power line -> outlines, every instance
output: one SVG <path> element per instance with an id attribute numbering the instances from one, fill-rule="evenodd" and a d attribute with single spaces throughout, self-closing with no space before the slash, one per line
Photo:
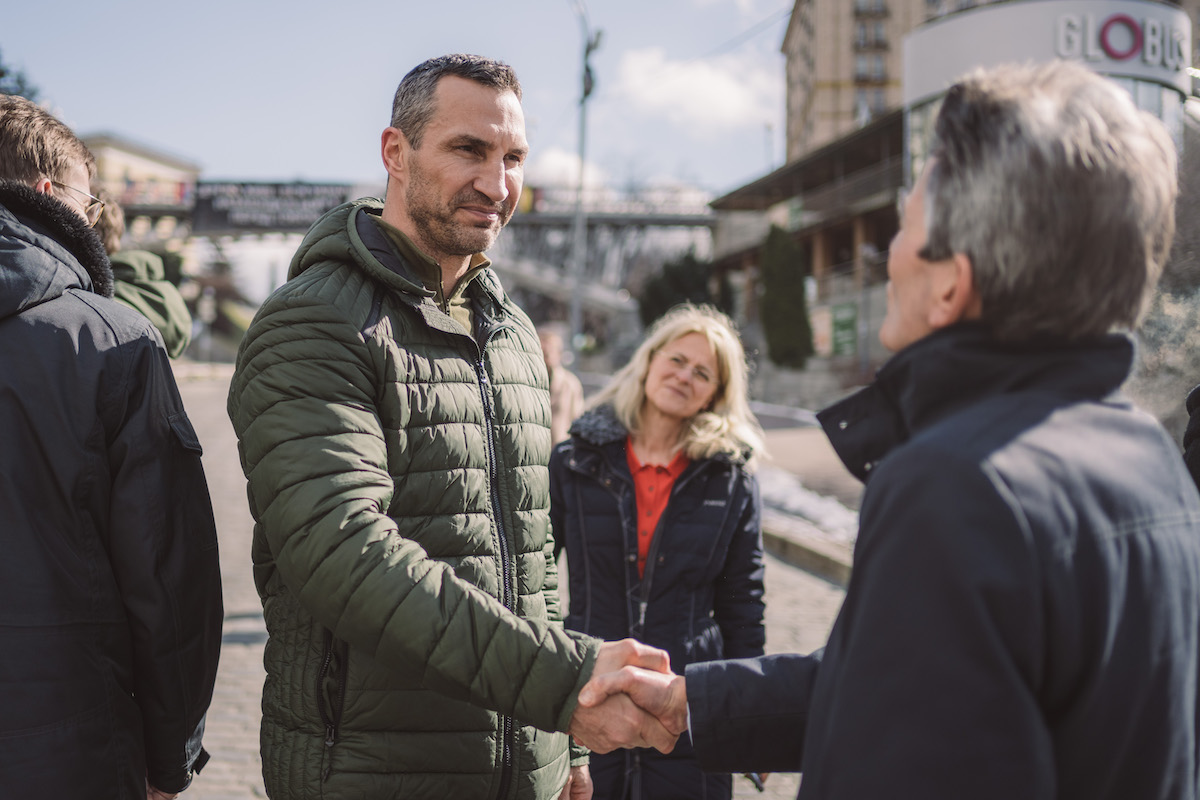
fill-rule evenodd
<path id="1" fill-rule="evenodd" d="M 700 58 L 709 58 L 720 54 L 736 47 L 782 20 L 792 15 L 793 7 L 789 6 L 774 14 L 734 37 L 705 54 Z"/>

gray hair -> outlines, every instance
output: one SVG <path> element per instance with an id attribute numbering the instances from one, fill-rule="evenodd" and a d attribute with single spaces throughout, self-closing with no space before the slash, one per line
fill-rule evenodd
<path id="1" fill-rule="evenodd" d="M 400 82 L 393 99 L 391 126 L 400 130 L 413 148 L 419 148 L 424 131 L 436 109 L 435 93 L 439 81 L 445 76 L 457 76 L 502 91 L 512 91 L 519 101 L 522 96 L 520 84 L 512 68 L 503 62 L 474 55 L 452 54 L 427 60 L 410 71 Z"/>
<path id="2" fill-rule="evenodd" d="M 926 193 L 927 243 L 919 255 L 928 260 L 941 260 L 960 252 L 970 257 L 984 321 L 999 340 L 1020 341 L 1040 336 L 1078 339 L 1136 325 L 1152 294 L 1171 248 L 1177 187 L 1175 147 L 1163 125 L 1154 117 L 1137 109 L 1127 91 L 1086 68 L 1066 61 L 1040 65 L 1006 66 L 973 72 L 948 90 L 937 119 Z"/>
<path id="3" fill-rule="evenodd" d="M 719 453 L 741 455 L 749 451 L 751 457 L 764 451 L 763 432 L 748 405 L 748 371 L 742 343 L 730 318 L 711 306 L 685 303 L 674 307 L 653 324 L 630 360 L 588 404 L 588 408 L 608 404 L 612 406 L 618 419 L 630 433 L 636 435 L 640 429 L 642 407 L 645 401 L 645 382 L 653 356 L 666 345 L 690 333 L 699 333 L 705 336 L 713 348 L 718 367 L 718 388 L 708 409 L 694 415 L 686 429 L 680 449 L 691 459 L 709 458 Z"/>

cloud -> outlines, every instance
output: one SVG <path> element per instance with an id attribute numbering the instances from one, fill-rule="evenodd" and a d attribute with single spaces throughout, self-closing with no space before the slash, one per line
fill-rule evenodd
<path id="1" fill-rule="evenodd" d="M 759 6 L 762 4 L 755 0 L 693 0 L 693 3 L 700 8 L 708 8 L 714 6 L 731 4 L 744 16 L 750 16 L 760 13 Z"/>
<path id="2" fill-rule="evenodd" d="M 568 151 L 561 148 L 552 147 L 538 153 L 525 168 L 525 184 L 530 185 L 574 187 L 577 183 L 579 178 L 579 158 L 577 153 Z M 585 164 L 584 177 L 585 186 L 597 186 L 606 184 L 610 177 L 605 170 L 588 160 Z"/>
<path id="3" fill-rule="evenodd" d="M 670 60 L 661 47 L 628 51 L 622 56 L 618 70 L 618 81 L 614 91 L 622 101 L 644 114 L 665 118 L 673 123 L 700 129 L 696 133 L 710 132 L 714 135 L 749 126 L 758 127 L 765 122 L 776 121 L 784 104 L 784 82 L 782 66 L 774 58 L 753 54 L 730 54 L 704 59 Z"/>

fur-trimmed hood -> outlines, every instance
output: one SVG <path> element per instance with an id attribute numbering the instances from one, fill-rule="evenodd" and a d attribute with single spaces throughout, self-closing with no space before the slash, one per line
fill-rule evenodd
<path id="1" fill-rule="evenodd" d="M 601 446 L 624 440 L 627 436 L 628 432 L 624 425 L 618 420 L 613 409 L 610 405 L 603 405 L 586 412 L 573 422 L 569 430 L 570 434 L 594 445 Z"/>
<path id="2" fill-rule="evenodd" d="M 569 430 L 572 436 L 597 447 L 602 447 L 624 441 L 629 432 L 618 419 L 612 406 L 607 404 L 589 410 L 574 421 Z M 713 459 L 745 466 L 751 455 L 751 451 L 747 449 L 737 453 L 725 452 L 714 454 Z"/>
<path id="3" fill-rule="evenodd" d="M 99 236 L 61 200 L 37 192 L 21 182 L 0 181 L 0 294 L 0 319 L 62 295 L 68 289 L 77 288 L 107 297 L 113 296 L 113 272 Z"/>

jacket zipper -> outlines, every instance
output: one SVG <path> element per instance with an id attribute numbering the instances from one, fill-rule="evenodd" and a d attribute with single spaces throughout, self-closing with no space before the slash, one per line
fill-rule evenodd
<path id="1" fill-rule="evenodd" d="M 332 631 L 326 630 L 324 634 L 324 649 L 322 663 L 316 679 L 316 696 L 319 715 L 325 728 L 324 751 L 325 765 L 322 772 L 322 782 L 327 781 L 331 772 L 333 748 L 336 743 L 344 704 L 347 683 L 346 676 L 348 665 L 348 645 L 344 648 L 336 684 L 336 706 L 330 709 L 326 708 L 324 697 L 324 682 L 329 673 L 333 660 L 335 643 Z"/>
<path id="2" fill-rule="evenodd" d="M 642 577 L 638 599 L 638 617 L 637 628 L 644 636 L 645 619 L 647 611 L 657 553 L 661 539 L 661 532 L 666 520 L 666 507 L 657 525 L 648 550 L 645 572 Z M 683 476 L 673 485 L 667 508 L 669 508 L 671 500 L 701 471 L 697 469 Z"/>
<path id="3" fill-rule="evenodd" d="M 498 493 L 499 475 L 493 426 L 494 420 L 492 412 L 490 384 L 483 358 L 487 340 L 484 341 L 476 367 L 483 406 L 489 464 L 490 488 L 489 494 L 500 548 L 501 572 L 502 581 L 501 602 L 509 611 L 516 612 L 511 585 L 510 552 Z M 502 743 L 500 788 L 502 797 L 506 794 L 508 786 L 512 778 L 512 740 L 514 731 L 513 720 L 509 715 L 500 714 Z"/>

